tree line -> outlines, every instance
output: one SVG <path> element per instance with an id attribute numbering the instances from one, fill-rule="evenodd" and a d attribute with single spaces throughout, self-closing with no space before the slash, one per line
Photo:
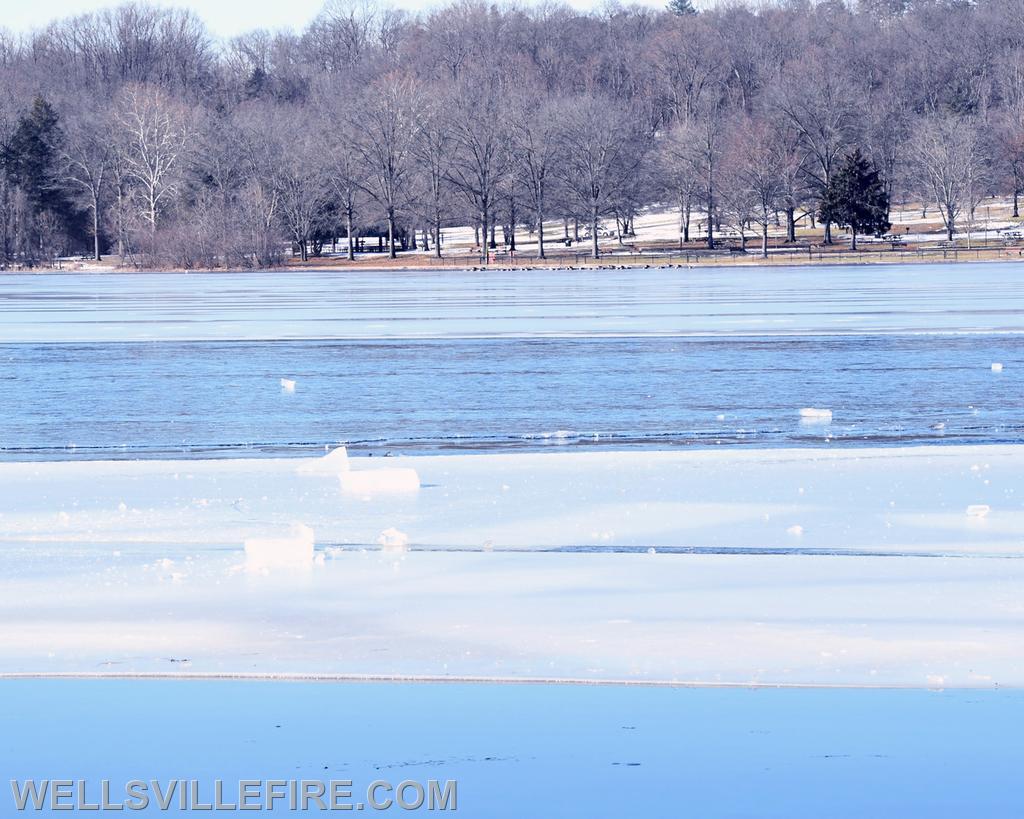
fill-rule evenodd
<path id="1" fill-rule="evenodd" d="M 654 204 L 678 209 L 681 240 L 714 247 L 721 227 L 768 242 L 769 226 L 782 225 L 791 243 L 799 225 L 818 226 L 829 244 L 836 224 L 859 233 L 884 230 L 891 202 L 916 202 L 940 217 L 951 240 L 990 195 L 1018 196 L 1024 180 L 1024 7 L 1019 0 L 792 0 L 754 5 L 732 3 L 697 12 L 687 0 L 674 0 L 666 10 L 611 4 L 587 13 L 551 1 L 528 6 L 464 0 L 418 15 L 364 0 L 331 0 L 303 32 L 256 30 L 225 42 L 214 39 L 194 13 L 133 3 L 60 21 L 23 37 L 0 33 L 0 265 L 36 265 L 70 254 L 113 255 L 137 267 L 264 267 L 279 264 L 290 246 L 304 261 L 340 240 L 350 259 L 369 239 L 392 256 L 405 247 L 442 255 L 446 227 L 472 225 L 480 248 L 510 247 L 527 235 L 542 259 L 551 241 L 586 241 L 596 257 L 602 233 L 630 236 L 637 213 Z"/>

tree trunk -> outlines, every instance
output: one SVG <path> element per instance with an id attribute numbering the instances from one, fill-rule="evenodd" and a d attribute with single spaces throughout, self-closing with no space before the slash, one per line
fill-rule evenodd
<path id="1" fill-rule="evenodd" d="M 93 256 L 95 261 L 101 261 L 100 249 L 99 230 L 98 197 L 94 195 L 93 200 L 93 236 Z"/>
<path id="2" fill-rule="evenodd" d="M 441 213 L 439 209 L 435 211 L 434 229 L 435 233 L 434 240 L 434 254 L 436 258 L 441 258 Z"/>
<path id="3" fill-rule="evenodd" d="M 598 259 L 600 255 L 598 237 L 598 212 L 597 208 L 593 208 L 591 223 L 592 231 L 592 254 L 594 259 Z"/>
<path id="4" fill-rule="evenodd" d="M 347 259 L 353 262 L 355 258 L 353 238 L 353 216 L 351 208 L 346 208 L 346 215 L 347 251 Z"/>
<path id="5" fill-rule="evenodd" d="M 686 231 L 686 213 L 684 197 L 681 194 L 679 201 L 679 217 L 680 221 L 679 236 L 679 249 L 682 250 L 684 242 L 689 239 L 684 238 Z"/>
<path id="6" fill-rule="evenodd" d="M 573 235 L 574 242 L 580 242 L 579 229 L 579 221 L 578 217 L 573 217 L 573 225 L 574 237 Z"/>
<path id="7" fill-rule="evenodd" d="M 1013 194 L 1013 207 L 1012 218 L 1019 218 L 1019 195 L 1020 191 L 1015 183 Z"/>
<path id="8" fill-rule="evenodd" d="M 395 221 L 393 209 L 389 209 L 387 214 L 388 230 L 388 246 L 389 258 L 396 259 L 397 257 L 395 242 Z"/>
<path id="9" fill-rule="evenodd" d="M 947 240 L 952 243 L 954 239 L 954 233 L 955 223 L 952 208 L 947 208 L 947 217 L 946 221 L 947 235 Z"/>
<path id="10" fill-rule="evenodd" d="M 766 219 L 762 226 L 762 231 L 761 254 L 763 258 L 768 258 L 768 226 Z"/>
<path id="11" fill-rule="evenodd" d="M 538 207 L 536 222 L 538 242 L 537 257 L 539 259 L 545 259 L 544 237 L 543 214 L 542 209 Z"/>
<path id="12" fill-rule="evenodd" d="M 796 239 L 795 234 L 795 207 L 790 207 L 786 209 L 786 219 L 787 237 L 786 241 L 789 243 L 795 243 Z"/>
<path id="13" fill-rule="evenodd" d="M 851 250 L 856 252 L 857 248 L 857 232 L 855 226 L 851 225 Z"/>
<path id="14" fill-rule="evenodd" d="M 490 253 L 487 244 L 487 235 L 488 223 L 490 216 L 486 199 L 482 201 L 481 223 L 482 227 L 481 246 L 484 264 L 490 263 Z"/>

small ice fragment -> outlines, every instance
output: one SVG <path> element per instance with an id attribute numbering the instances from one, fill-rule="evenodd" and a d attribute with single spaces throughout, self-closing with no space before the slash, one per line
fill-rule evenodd
<path id="1" fill-rule="evenodd" d="M 726 416 L 723 414 L 719 414 L 717 415 L 716 416 L 716 420 L 720 421 L 724 421 Z"/>
<path id="2" fill-rule="evenodd" d="M 990 511 L 990 506 L 986 504 L 974 504 L 968 506 L 966 512 L 967 516 L 971 517 L 980 518 L 986 517 Z"/>
<path id="3" fill-rule="evenodd" d="M 406 493 L 419 491 L 420 481 L 416 470 L 409 468 L 396 468 L 341 472 L 339 476 L 342 491 L 346 493 L 368 495 L 378 493 Z"/>
<path id="4" fill-rule="evenodd" d="M 944 422 L 939 422 L 932 424 L 930 428 L 934 430 L 944 430 L 946 426 Z"/>
<path id="5" fill-rule="evenodd" d="M 1003 364 L 996 362 L 991 364 L 991 372 L 1002 372 L 1003 368 Z"/>
<path id="6" fill-rule="evenodd" d="M 302 459 L 296 471 L 303 474 L 333 475 L 348 471 L 350 467 L 346 447 L 341 446 L 332 450 L 322 457 Z"/>
<path id="7" fill-rule="evenodd" d="M 831 423 L 833 414 L 831 409 L 819 408 L 800 408 L 799 413 L 801 420 L 812 423 Z"/>
<path id="8" fill-rule="evenodd" d="M 382 547 L 384 551 L 407 551 L 409 543 L 409 538 L 407 534 L 393 527 L 391 527 L 381 532 L 377 539 L 377 543 Z"/>
<path id="9" fill-rule="evenodd" d="M 801 525 L 793 525 L 786 530 L 787 534 L 798 537 L 803 535 L 804 530 Z"/>
<path id="10" fill-rule="evenodd" d="M 314 532 L 310 527 L 303 524 L 293 524 L 287 533 L 275 536 L 246 539 L 244 543 L 246 558 L 246 568 L 250 570 L 258 570 L 276 567 L 302 567 L 311 565 L 314 558 Z"/>
<path id="11" fill-rule="evenodd" d="M 296 381 L 291 379 L 281 378 L 280 383 L 283 392 L 288 393 L 294 393 L 296 386 Z"/>
<path id="12" fill-rule="evenodd" d="M 127 506 L 123 501 L 119 503 L 118 507 L 118 511 L 122 513 L 122 514 L 126 512 L 127 510 Z"/>
<path id="13" fill-rule="evenodd" d="M 654 547 L 650 547 L 649 549 L 648 547 L 647 554 L 650 555 L 654 555 L 657 553 L 655 548 Z"/>

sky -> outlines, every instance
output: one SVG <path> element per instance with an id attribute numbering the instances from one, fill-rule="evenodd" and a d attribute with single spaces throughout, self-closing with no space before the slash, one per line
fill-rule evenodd
<path id="1" fill-rule="evenodd" d="M 193 8 L 217 36 L 228 37 L 257 28 L 303 28 L 316 14 L 323 5 L 323 0 L 187 0 L 161 0 L 157 5 Z M 43 27 L 51 21 L 119 4 L 114 0 L 33 0 L 29 2 L 9 2 L 0 16 L 0 26 L 20 33 Z M 395 5 L 412 10 L 425 8 L 441 4 L 441 0 L 396 0 Z M 596 6 L 600 0 L 568 0 L 569 4 L 581 8 Z M 650 5 L 662 5 L 656 0 L 650 0 Z"/>

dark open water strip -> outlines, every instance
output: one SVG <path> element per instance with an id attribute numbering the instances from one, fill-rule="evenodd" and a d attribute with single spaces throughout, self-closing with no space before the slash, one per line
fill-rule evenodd
<path id="1" fill-rule="evenodd" d="M 814 336 L 786 338 L 590 338 L 386 341 L 49 343 L 0 345 L 0 458 L 8 460 L 86 458 L 231 457 L 312 454 L 329 445 L 347 444 L 355 454 L 417 453 L 744 446 L 795 446 L 1021 442 L 1024 432 L 1024 335 Z M 797 410 L 807 406 L 833 409 L 832 424 L 801 424 Z M 281 377 L 297 381 L 294 394 L 281 391 Z M 1003 363 L 1003 372 L 991 372 L 992 362 Z"/>

